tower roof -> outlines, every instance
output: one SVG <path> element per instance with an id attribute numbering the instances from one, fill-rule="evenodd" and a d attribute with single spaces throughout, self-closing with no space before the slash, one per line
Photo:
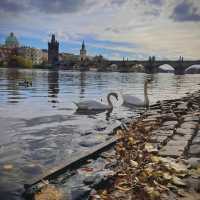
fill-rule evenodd
<path id="1" fill-rule="evenodd" d="M 85 50 L 85 44 L 84 39 L 82 43 L 82 48 L 80 49 Z"/>
<path id="2" fill-rule="evenodd" d="M 6 38 L 5 43 L 6 46 L 8 47 L 12 46 L 11 47 L 15 46 L 19 46 L 19 43 L 16 37 L 12 31 L 9 36 Z"/>
<path id="3" fill-rule="evenodd" d="M 55 34 L 52 34 L 51 42 L 55 42 Z"/>

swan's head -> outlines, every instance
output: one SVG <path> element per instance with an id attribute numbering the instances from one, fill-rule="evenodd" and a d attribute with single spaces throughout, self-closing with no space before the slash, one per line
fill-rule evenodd
<path id="1" fill-rule="evenodd" d="M 115 97 L 118 102 L 118 94 L 113 92 L 114 93 L 110 93 L 110 97 L 111 96 Z"/>

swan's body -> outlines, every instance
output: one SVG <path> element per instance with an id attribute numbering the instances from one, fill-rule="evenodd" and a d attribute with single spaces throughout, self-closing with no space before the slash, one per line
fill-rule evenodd
<path id="1" fill-rule="evenodd" d="M 75 103 L 78 109 L 79 110 L 94 111 L 102 111 L 111 110 L 113 109 L 113 105 L 110 99 L 111 96 L 114 96 L 118 101 L 118 95 L 115 93 L 109 93 L 107 96 L 108 105 L 104 104 L 101 103 L 93 100 L 89 100 L 78 103 Z"/>
<path id="2" fill-rule="evenodd" d="M 129 95 L 122 95 L 123 99 L 123 105 L 127 106 L 140 107 L 149 107 L 149 101 L 147 91 L 147 85 L 149 81 L 147 79 L 144 84 L 144 100 L 141 99 L 137 97 Z"/>

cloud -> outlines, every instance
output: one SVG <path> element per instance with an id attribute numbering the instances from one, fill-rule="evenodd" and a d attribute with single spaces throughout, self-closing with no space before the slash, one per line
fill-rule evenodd
<path id="1" fill-rule="evenodd" d="M 142 0 L 147 3 L 156 5 L 161 6 L 164 4 L 164 0 Z"/>
<path id="2" fill-rule="evenodd" d="M 81 40 L 85 39 L 89 54 L 98 53 L 105 53 L 109 58 L 114 57 L 128 57 L 133 59 L 142 58 L 148 58 L 148 55 L 154 55 L 158 57 L 177 59 L 180 55 L 192 59 L 199 59 L 199 51 L 200 42 L 199 38 L 200 32 L 199 21 L 195 17 L 195 20 L 191 20 L 195 15 L 199 15 L 200 11 L 199 0 L 130 0 L 72 0 L 48 0 L 44 0 L 40 2 L 37 0 L 20 0 L 20 6 L 17 0 L 0 0 L 0 32 L 4 39 L 12 30 L 20 39 L 26 37 L 25 41 L 37 39 L 37 41 L 47 41 L 49 38 L 49 33 L 56 33 L 56 38 L 60 41 L 66 52 L 72 52 L 72 49 L 79 49 Z M 16 6 L 17 18 L 13 15 Z M 4 13 L 1 14 L 4 9 Z"/>
<path id="3" fill-rule="evenodd" d="M 25 3 L 24 1 L 23 3 L 23 0 L 19 3 L 19 1 L 17 2 L 18 1 L 6 0 L 1 0 L 0 3 L 0 11 L 9 12 L 19 12 L 24 11 L 27 7 Z"/>
<path id="4" fill-rule="evenodd" d="M 32 1 L 31 5 L 35 8 L 43 12 L 48 13 L 58 13 L 58 14 L 62 13 L 75 12 L 82 8 L 85 5 L 86 1 L 87 0 L 41 0 L 35 0 L 33 1 Z"/>
<path id="5" fill-rule="evenodd" d="M 198 13 L 199 8 L 197 7 L 196 6 L 192 1 L 188 1 L 184 0 L 184 1 L 177 5 L 174 9 L 173 14 L 172 12 L 171 18 L 175 20 L 176 21 L 184 22 L 187 21 L 200 21 L 200 13 Z"/>
<path id="6" fill-rule="evenodd" d="M 20 14 L 20 12 L 29 12 L 34 10 L 49 14 L 54 14 L 71 13 L 76 12 L 82 10 L 86 10 L 96 6 L 102 5 L 105 6 L 120 6 L 126 2 L 128 0 L 111 0 L 98 2 L 97 0 L 21 0 L 20 3 L 15 0 L 1 0 L 0 3 L 0 11 L 13 13 L 14 14 Z"/>

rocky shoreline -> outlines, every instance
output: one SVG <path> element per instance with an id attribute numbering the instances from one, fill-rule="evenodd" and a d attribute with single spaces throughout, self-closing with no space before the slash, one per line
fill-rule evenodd
<path id="1" fill-rule="evenodd" d="M 72 169 L 50 181 L 45 180 L 33 187 L 29 188 L 26 192 L 26 197 L 38 200 L 45 199 L 68 199 L 72 200 L 97 199 L 136 199 L 140 200 L 147 199 L 199 199 L 200 185 L 200 90 L 182 98 L 158 102 L 150 107 L 150 109 L 137 118 L 132 120 L 128 125 L 124 124 L 121 128 L 116 130 L 117 144 L 113 146 L 108 150 L 100 153 L 93 159 L 89 159 L 81 166 L 76 169 Z"/>

